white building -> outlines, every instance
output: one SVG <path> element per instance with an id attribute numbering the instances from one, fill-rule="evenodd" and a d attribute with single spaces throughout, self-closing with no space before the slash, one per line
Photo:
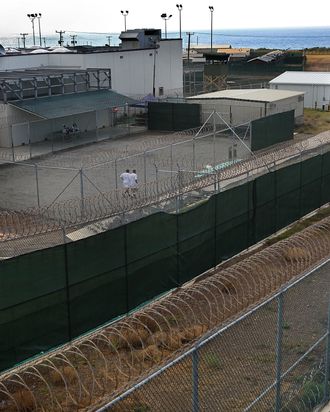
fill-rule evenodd
<path id="1" fill-rule="evenodd" d="M 65 53 L 53 51 L 46 52 L 42 50 L 38 52 L 9 55 L 0 55 L 0 72 L 5 71 L 38 68 L 75 69 L 79 70 L 94 69 L 111 69 L 112 89 L 117 92 L 132 97 L 141 97 L 154 92 L 156 96 L 169 95 L 182 95 L 183 81 L 182 45 L 182 39 L 162 39 L 158 36 L 150 34 L 151 30 L 141 29 L 136 32 L 144 32 L 144 36 L 148 36 L 149 42 L 142 42 L 141 35 L 137 36 L 138 40 L 136 44 L 143 47 L 138 48 L 134 45 L 130 36 L 122 36 L 122 48 L 115 47 L 89 48 L 80 53 L 79 48 Z M 129 44 L 133 48 L 128 48 Z"/>
<path id="2" fill-rule="evenodd" d="M 226 90 L 194 96 L 187 98 L 187 102 L 196 103 L 202 105 L 203 120 L 204 122 L 213 110 L 221 114 L 217 121 L 220 124 L 226 122 L 233 125 L 240 125 L 265 116 L 291 110 L 295 110 L 295 122 L 298 123 L 302 121 L 303 117 L 303 109 L 304 93 L 302 92 L 262 89 L 234 89 L 230 90 Z"/>
<path id="3" fill-rule="evenodd" d="M 271 89 L 299 91 L 304 93 L 304 106 L 307 108 L 312 108 L 326 110 L 330 110 L 330 72 L 304 72 L 288 71 L 269 81 Z"/>

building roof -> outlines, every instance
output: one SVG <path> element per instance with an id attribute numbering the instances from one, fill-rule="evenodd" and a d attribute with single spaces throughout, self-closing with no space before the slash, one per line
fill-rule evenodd
<path id="1" fill-rule="evenodd" d="M 27 111 L 45 119 L 49 119 L 72 115 L 119 106 L 136 103 L 136 101 L 126 96 L 122 95 L 110 90 L 97 90 L 99 91 L 94 91 L 46 97 L 35 99 L 28 99 L 19 101 L 11 102 L 9 104 L 25 111 Z"/>
<path id="2" fill-rule="evenodd" d="M 279 59 L 280 57 L 284 55 L 284 52 L 281 50 L 274 50 L 263 55 L 249 60 L 248 62 L 259 61 L 265 63 L 269 63 Z"/>
<path id="3" fill-rule="evenodd" d="M 269 83 L 274 84 L 290 84 L 309 85 L 313 84 L 326 85 L 330 85 L 330 72 L 314 72 L 292 71 L 287 71 L 270 81 Z"/>
<path id="4" fill-rule="evenodd" d="M 244 100 L 262 102 L 272 102 L 277 101 L 296 96 L 305 94 L 304 92 L 290 91 L 285 90 L 265 89 L 230 89 L 209 93 L 188 97 L 187 100 L 191 99 L 192 100 L 222 99 L 239 100 Z"/>

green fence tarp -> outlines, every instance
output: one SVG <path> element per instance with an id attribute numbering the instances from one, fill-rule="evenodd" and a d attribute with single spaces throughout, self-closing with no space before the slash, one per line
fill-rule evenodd
<path id="1" fill-rule="evenodd" d="M 20 361 L 60 344 L 130 311 L 151 299 L 178 286 L 246 248 L 296 220 L 300 217 L 330 200 L 330 152 L 277 170 L 240 185 L 214 195 L 196 207 L 177 214 L 158 213 L 101 234 L 78 241 L 5 260 L 0 263 L 0 370 L 8 368 Z"/>
<path id="2" fill-rule="evenodd" d="M 212 265 L 216 264 L 215 248 L 216 234 L 215 230 L 216 208 L 216 197 L 212 196 L 206 203 L 178 215 L 178 251 L 180 284 L 189 280 L 210 268 L 210 264 Z"/>
<path id="3" fill-rule="evenodd" d="M 251 123 L 251 150 L 256 151 L 288 140 L 293 139 L 294 125 L 294 110 L 290 110 L 292 111 L 288 111 L 267 116 L 259 119 L 253 120 Z"/>
<path id="4" fill-rule="evenodd" d="M 140 220 L 133 222 L 126 226 L 127 230 L 127 252 L 128 274 L 128 294 L 129 308 L 131 309 L 157 295 L 178 285 L 178 278 L 176 272 L 177 235 L 176 222 L 176 216 L 164 213 L 157 213 Z"/>
<path id="5" fill-rule="evenodd" d="M 148 126 L 149 130 L 176 131 L 185 130 L 198 127 L 201 125 L 200 105 L 196 104 L 184 103 L 151 102 L 150 102 L 148 104 Z"/>
<path id="6" fill-rule="evenodd" d="M 0 283 L 0 370 L 8 367 L 41 351 L 47 350 L 56 345 L 64 342 L 69 339 L 66 297 L 65 257 L 63 245 L 52 248 L 20 256 L 1 262 Z"/>

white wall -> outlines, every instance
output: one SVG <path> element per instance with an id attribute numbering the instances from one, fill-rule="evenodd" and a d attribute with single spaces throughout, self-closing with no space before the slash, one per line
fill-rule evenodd
<path id="1" fill-rule="evenodd" d="M 131 96 L 144 96 L 149 93 L 152 93 L 153 79 L 154 55 L 155 49 L 145 49 L 141 50 L 128 50 L 80 54 L 72 53 L 56 53 L 13 56 L 0 56 L 0 71 L 27 68 L 41 68 L 44 66 L 82 69 L 93 68 L 110 68 L 112 76 L 112 89 L 120 93 Z M 181 39 L 168 39 L 159 41 L 159 47 L 156 51 L 156 65 L 155 78 L 156 94 L 158 95 L 159 87 L 163 87 L 165 94 L 174 90 L 180 90 L 182 95 L 183 79 L 183 71 Z"/>
<path id="2" fill-rule="evenodd" d="M 324 105 L 330 105 L 330 86 L 320 85 L 310 85 L 288 84 L 279 84 L 273 83 L 269 85 L 271 89 L 285 90 L 305 92 L 304 99 L 304 107 L 309 108 L 315 108 L 322 109 Z"/>
<path id="3" fill-rule="evenodd" d="M 0 103 L 0 147 L 11 147 L 12 142 L 12 138 L 11 131 L 12 124 L 21 123 L 35 120 L 39 119 L 39 117 L 23 111 L 16 108 L 8 104 L 4 104 Z M 27 137 L 25 128 L 17 129 L 18 137 L 18 144 L 26 143 Z"/>
<path id="4" fill-rule="evenodd" d="M 295 110 L 295 119 L 297 124 L 301 121 L 303 114 L 303 100 L 299 102 L 298 95 L 290 98 L 277 101 L 273 103 L 268 103 L 226 99 L 188 99 L 187 102 L 201 104 L 202 108 L 202 120 L 204 123 L 213 110 L 217 111 L 226 122 L 235 125 L 240 125 L 265 116 L 290 110 Z M 216 117 L 216 123 L 219 124 L 225 124 L 220 118 Z"/>

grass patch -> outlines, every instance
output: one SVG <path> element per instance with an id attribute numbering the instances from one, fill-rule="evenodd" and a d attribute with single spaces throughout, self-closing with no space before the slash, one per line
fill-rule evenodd
<path id="1" fill-rule="evenodd" d="M 290 329 L 290 327 L 289 323 L 285 322 L 284 321 L 282 328 L 282 329 L 286 330 Z"/>
<path id="2" fill-rule="evenodd" d="M 212 369 L 216 369 L 218 370 L 222 368 L 223 364 L 220 358 L 217 354 L 213 353 L 206 354 L 204 358 L 206 366 Z"/>
<path id="3" fill-rule="evenodd" d="M 326 217 L 330 216 L 330 207 L 327 207 L 320 209 L 316 214 L 306 219 L 302 220 L 299 221 L 292 225 L 290 228 L 278 235 L 266 240 L 265 243 L 268 247 L 269 246 L 287 238 L 297 233 L 319 221 L 320 221 Z"/>
<path id="4" fill-rule="evenodd" d="M 306 133 L 317 134 L 330 129 L 330 111 L 324 111 L 317 109 L 304 109 L 304 120 L 303 124 L 296 127 L 296 132 L 301 133 Z"/>

